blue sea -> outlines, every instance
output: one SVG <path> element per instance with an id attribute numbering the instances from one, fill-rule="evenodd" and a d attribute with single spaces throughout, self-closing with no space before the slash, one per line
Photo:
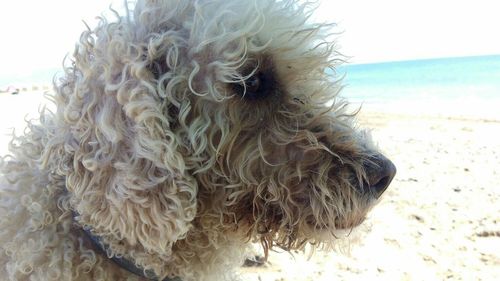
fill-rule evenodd
<path id="1" fill-rule="evenodd" d="M 392 102 L 407 102 L 412 101 L 424 103 L 428 101 L 466 101 L 470 100 L 490 102 L 500 102 L 500 55 L 433 59 L 367 64 L 345 65 L 337 70 L 339 75 L 345 75 L 343 82 L 345 86 L 341 95 L 353 101 L 358 101 L 366 104 Z M 500 107 L 500 103 L 496 104 Z"/>

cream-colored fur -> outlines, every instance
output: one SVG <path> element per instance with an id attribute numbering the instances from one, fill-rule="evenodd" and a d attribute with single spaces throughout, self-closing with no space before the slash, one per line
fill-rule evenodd
<path id="1" fill-rule="evenodd" d="M 359 190 L 366 177 L 365 165 L 376 153 L 365 133 L 354 128 L 353 116 L 345 112 L 345 102 L 336 96 L 340 88 L 333 70 L 341 60 L 329 38 L 328 25 L 309 23 L 310 8 L 295 1 L 253 0 L 140 0 L 127 14 L 101 20 L 97 28 L 83 32 L 63 78 L 55 84 L 56 112 L 43 111 L 39 121 L 31 123 L 27 132 L 13 140 L 9 154 L 0 163 L 0 276 L 4 280 L 135 280 L 139 277 L 117 266 L 108 256 L 122 256 L 161 278 L 179 276 L 183 280 L 233 280 L 232 268 L 242 263 L 247 242 L 260 241 L 266 254 L 270 248 L 301 249 L 309 242 L 320 248 L 334 243 L 337 228 L 349 229 L 362 221 L 373 200 Z M 107 255 L 98 251 L 83 231 L 84 227 L 103 240 L 109 249 Z M 331 108 L 324 105 L 331 100 L 335 101 Z"/>

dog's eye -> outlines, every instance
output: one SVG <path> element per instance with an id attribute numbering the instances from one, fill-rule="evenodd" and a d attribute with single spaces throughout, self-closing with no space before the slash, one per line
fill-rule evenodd
<path id="1" fill-rule="evenodd" d="M 261 86 L 261 81 L 259 75 L 261 74 L 252 76 L 248 79 L 245 82 L 247 90 L 247 91 L 255 93 L 259 91 Z"/>
<path id="2" fill-rule="evenodd" d="M 242 96 L 246 99 L 253 100 L 264 98 L 268 96 L 271 88 L 272 84 L 269 78 L 264 72 L 258 72 L 253 75 L 244 81 L 244 83 L 234 84 L 233 87 L 236 93 Z"/>

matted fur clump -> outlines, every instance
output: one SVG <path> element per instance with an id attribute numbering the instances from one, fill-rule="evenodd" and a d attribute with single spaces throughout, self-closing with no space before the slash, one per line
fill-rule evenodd
<path id="1" fill-rule="evenodd" d="M 182 280 L 233 280 L 231 268 L 242 265 L 246 244 L 260 241 L 265 253 L 276 246 L 286 250 L 302 249 L 309 243 L 313 248 L 328 246 L 335 242 L 337 231 L 357 226 L 394 176 L 394 165 L 377 152 L 366 133 L 355 128 L 352 115 L 345 111 L 346 103 L 336 96 L 340 88 L 333 70 L 341 60 L 328 38 L 328 25 L 308 23 L 311 9 L 295 0 L 250 0 L 140 0 L 124 14 L 113 19 L 101 19 L 97 28 L 83 32 L 64 75 L 55 85 L 56 112 L 44 111 L 38 122 L 32 122 L 24 135 L 14 138 L 8 155 L 0 162 L 0 275 L 7 280 L 136 280 L 146 277 L 159 280 L 178 277 Z"/>

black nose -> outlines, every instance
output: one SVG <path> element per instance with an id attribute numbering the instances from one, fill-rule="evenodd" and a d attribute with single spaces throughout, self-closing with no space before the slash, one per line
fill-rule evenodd
<path id="1" fill-rule="evenodd" d="M 368 191 L 376 196 L 378 199 L 388 187 L 390 184 L 396 173 L 396 168 L 394 164 L 387 158 L 381 154 L 378 154 L 368 162 L 365 166 L 365 170 L 367 177 Z"/>

